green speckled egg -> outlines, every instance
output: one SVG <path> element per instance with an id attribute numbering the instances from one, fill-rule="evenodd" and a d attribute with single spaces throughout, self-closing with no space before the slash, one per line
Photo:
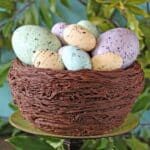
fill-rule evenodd
<path id="1" fill-rule="evenodd" d="M 24 63 L 27 64 L 32 64 L 32 57 L 33 53 L 34 53 L 39 50 L 49 50 L 54 51 L 56 52 L 61 46 L 61 44 L 57 37 L 51 33 L 50 32 L 50 31 L 46 29 L 39 26 L 33 25 L 25 25 L 16 29 L 14 33 L 13 32 L 12 40 L 12 44 L 14 51 L 19 59 Z"/>
<path id="2" fill-rule="evenodd" d="M 100 32 L 96 26 L 89 21 L 87 20 L 82 20 L 77 23 L 77 24 L 85 28 L 91 32 L 92 34 L 93 32 L 93 34 L 97 39 L 99 36 Z"/>

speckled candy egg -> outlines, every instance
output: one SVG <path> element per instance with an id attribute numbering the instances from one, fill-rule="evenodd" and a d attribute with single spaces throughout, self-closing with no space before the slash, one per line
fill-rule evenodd
<path id="1" fill-rule="evenodd" d="M 46 29 L 38 26 L 32 25 L 24 25 L 15 30 L 12 37 L 12 44 L 14 51 L 19 59 L 23 62 L 27 64 L 32 64 L 32 63 L 31 59 L 34 52 L 38 50 L 46 50 L 48 49 L 52 51 L 57 51 L 61 46 L 61 44 L 57 37 L 51 33 Z"/>
<path id="2" fill-rule="evenodd" d="M 61 47 L 61 51 L 60 49 L 59 52 L 61 56 L 64 63 L 64 64 L 68 70 L 77 70 L 86 69 L 90 69 L 92 68 L 91 63 L 91 61 L 89 55 L 84 51 L 77 47 L 73 46 L 66 46 L 62 48 Z"/>
<path id="3" fill-rule="evenodd" d="M 61 47 L 58 51 L 58 54 L 61 55 L 63 54 L 63 50 L 67 47 L 69 46 L 65 46 Z"/>
<path id="4" fill-rule="evenodd" d="M 58 53 L 47 50 L 48 51 L 42 50 L 38 51 L 36 51 L 34 55 L 33 53 L 32 59 L 33 65 L 37 68 L 47 68 L 55 70 L 62 70 L 64 69 L 64 65 L 62 60 L 59 54 Z"/>
<path id="5" fill-rule="evenodd" d="M 97 55 L 92 58 L 92 62 L 93 70 L 105 71 L 109 71 L 114 70 L 121 68 L 122 64 L 123 64 L 123 60 L 120 56 L 113 53 L 107 53 L 105 54 Z"/>
<path id="6" fill-rule="evenodd" d="M 64 40 L 65 40 L 67 44 L 79 47 L 79 48 L 84 50 L 85 51 L 90 51 L 94 48 L 96 44 L 96 40 L 94 35 L 86 29 L 81 26 L 76 24 L 71 24 L 73 25 L 68 25 L 65 29 L 63 33 Z"/>
<path id="7" fill-rule="evenodd" d="M 87 20 L 82 20 L 77 23 L 78 24 L 83 27 L 90 31 L 92 33 L 93 33 L 96 38 L 98 37 L 100 33 L 97 27 L 89 21 Z"/>
<path id="8" fill-rule="evenodd" d="M 68 25 L 64 22 L 61 22 L 57 23 L 52 27 L 51 32 L 59 38 L 64 45 L 65 43 L 65 42 L 63 38 L 63 32 L 64 30 L 67 26 Z"/>
<path id="9" fill-rule="evenodd" d="M 123 68 L 125 68 L 129 66 L 136 60 L 137 56 L 139 53 L 139 43 L 138 39 L 133 32 L 128 29 L 122 28 L 117 28 L 110 30 L 100 35 L 97 46 L 93 52 L 93 56 L 100 54 L 103 54 L 111 52 L 118 55 L 122 57 L 123 61 L 122 69 Z"/>

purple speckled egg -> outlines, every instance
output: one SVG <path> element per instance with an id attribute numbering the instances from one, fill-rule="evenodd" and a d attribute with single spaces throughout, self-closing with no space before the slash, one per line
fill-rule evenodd
<path id="1" fill-rule="evenodd" d="M 63 38 L 63 32 L 65 28 L 66 28 L 68 24 L 64 22 L 60 22 L 58 23 L 57 23 L 52 27 L 51 32 L 55 35 L 61 40 L 62 44 L 65 44 L 65 42 Z"/>
<path id="2" fill-rule="evenodd" d="M 123 61 L 123 64 L 121 68 L 126 68 L 132 64 L 136 59 L 138 54 L 139 54 L 139 43 L 138 39 L 134 33 L 130 30 L 125 28 L 115 28 L 101 34 L 98 40 L 97 45 L 95 49 L 92 53 L 93 56 L 100 54 L 103 54 L 111 52 L 118 55 L 122 57 Z"/>

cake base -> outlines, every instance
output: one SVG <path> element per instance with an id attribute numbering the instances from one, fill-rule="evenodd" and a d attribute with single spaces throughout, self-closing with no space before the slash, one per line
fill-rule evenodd
<path id="1" fill-rule="evenodd" d="M 49 136 L 54 137 L 70 139 L 91 139 L 95 138 L 110 137 L 118 135 L 124 134 L 135 128 L 138 124 L 139 123 L 137 119 L 133 114 L 129 113 L 127 117 L 121 126 L 118 127 L 114 129 L 108 133 L 106 134 L 87 136 L 69 136 L 53 134 L 43 131 L 38 128 L 36 128 L 33 124 L 28 121 L 24 119 L 20 112 L 21 111 L 17 111 L 10 116 L 9 121 L 11 125 L 25 132 L 37 135 Z"/>
<path id="2" fill-rule="evenodd" d="M 76 136 L 92 136 L 105 134 L 121 125 L 129 112 L 130 112 L 135 101 L 140 94 L 144 87 L 144 77 L 143 72 L 139 63 L 135 62 L 128 68 L 124 69 L 120 69 L 112 71 L 99 71 L 83 69 L 84 70 L 73 71 L 69 70 L 57 71 L 49 69 L 35 68 L 35 67 L 23 64 L 17 59 L 13 61 L 11 68 L 9 72 L 8 79 L 10 86 L 14 102 L 18 107 L 22 114 L 25 119 L 32 123 L 38 128 L 55 135 Z"/>

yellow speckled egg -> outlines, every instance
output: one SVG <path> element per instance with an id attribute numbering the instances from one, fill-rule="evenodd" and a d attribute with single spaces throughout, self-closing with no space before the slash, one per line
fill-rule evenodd
<path id="1" fill-rule="evenodd" d="M 115 70 L 121 68 L 121 67 L 123 64 L 123 60 L 119 55 L 112 53 L 104 53 L 106 54 L 97 55 L 92 58 L 93 71 L 94 70 L 104 71 L 108 71 Z"/>
<path id="2" fill-rule="evenodd" d="M 41 51 L 36 51 L 33 55 L 32 59 L 33 65 L 37 68 L 47 68 L 55 70 L 64 70 L 64 65 L 60 56 L 58 53 L 50 51 L 51 50 L 44 51 L 46 50 L 39 50 Z"/>
<path id="3" fill-rule="evenodd" d="M 81 26 L 76 24 L 71 24 L 73 25 L 68 25 L 65 29 L 63 33 L 64 40 L 65 40 L 67 44 L 79 47 L 79 48 L 84 50 L 85 51 L 90 51 L 95 47 L 96 43 L 96 39 L 94 35 L 86 29 Z"/>

